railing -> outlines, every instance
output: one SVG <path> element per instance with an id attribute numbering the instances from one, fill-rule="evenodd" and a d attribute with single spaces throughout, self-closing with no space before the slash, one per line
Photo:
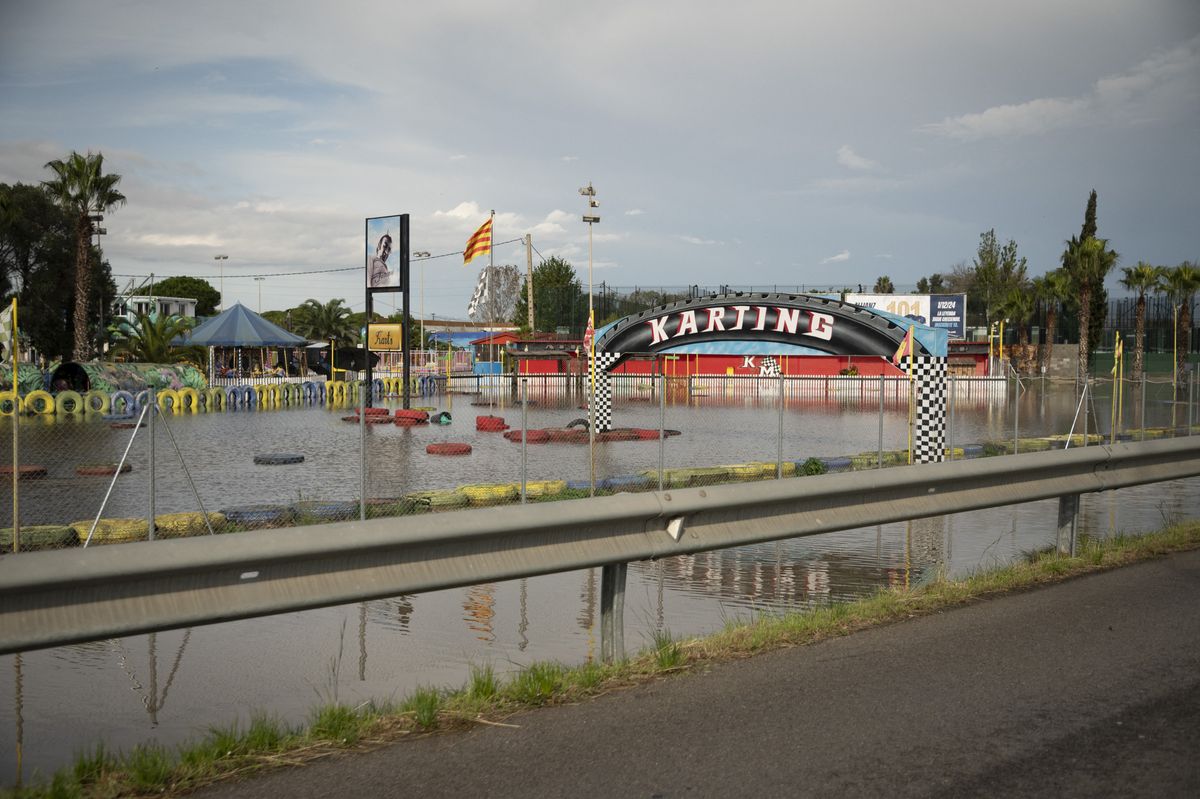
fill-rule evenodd
<path id="1" fill-rule="evenodd" d="M 627 562 L 721 549 L 896 521 L 1060 497 L 1059 548 L 1070 552 L 1074 545 L 1074 520 L 1080 494 L 1200 475 L 1200 438 L 1181 438 L 876 471 L 632 494 L 532 505 L 497 507 L 443 514 L 431 525 L 428 517 L 401 517 L 298 528 L 287 532 L 253 531 L 231 536 L 136 543 L 123 546 L 27 553 L 0 572 L 0 654 L 98 639 L 307 609 L 383 597 L 602 566 L 602 656 L 609 659 L 622 653 L 621 611 Z"/>

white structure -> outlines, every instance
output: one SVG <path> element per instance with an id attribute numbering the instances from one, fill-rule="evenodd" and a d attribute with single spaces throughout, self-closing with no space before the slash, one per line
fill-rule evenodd
<path id="1" fill-rule="evenodd" d="M 188 318 L 196 318 L 197 299 L 161 296 L 132 295 L 117 298 L 114 302 L 113 312 L 114 318 L 122 318 L 131 323 L 135 321 L 137 314 L 173 315 Z"/>

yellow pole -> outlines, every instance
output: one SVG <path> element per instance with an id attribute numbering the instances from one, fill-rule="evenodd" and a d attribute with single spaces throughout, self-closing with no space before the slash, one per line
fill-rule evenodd
<path id="1" fill-rule="evenodd" d="M 915 349 L 914 326 L 910 325 L 909 333 L 908 370 L 909 387 L 908 430 L 908 464 L 912 466 L 914 437 L 913 432 L 915 418 L 914 407 L 915 403 L 913 365 L 915 358 Z"/>
<path id="2" fill-rule="evenodd" d="M 1123 428 L 1123 393 L 1124 371 L 1124 352 L 1122 345 L 1120 361 L 1120 370 L 1118 376 L 1118 429 Z"/>
<path id="3" fill-rule="evenodd" d="M 998 343 L 999 359 L 1002 363 L 1004 359 L 1004 345 L 1003 341 L 1004 337 L 1004 322 L 1002 319 L 999 324 L 999 332 Z"/>

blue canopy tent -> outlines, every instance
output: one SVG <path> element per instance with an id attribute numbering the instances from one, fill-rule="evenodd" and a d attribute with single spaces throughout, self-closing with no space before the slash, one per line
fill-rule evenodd
<path id="1" fill-rule="evenodd" d="M 238 302 L 218 315 L 205 321 L 176 341 L 176 343 L 209 347 L 209 380 L 215 379 L 213 347 L 252 348 L 285 347 L 303 347 L 309 342 L 304 337 L 291 333 L 265 319 Z M 241 360 L 239 352 L 236 360 L 240 367 Z"/>

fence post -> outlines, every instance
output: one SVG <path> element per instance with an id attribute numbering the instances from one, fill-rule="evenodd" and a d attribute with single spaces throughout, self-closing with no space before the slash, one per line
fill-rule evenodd
<path id="1" fill-rule="evenodd" d="M 1074 556 L 1076 548 L 1076 525 L 1079 506 L 1079 494 L 1074 494 L 1060 496 L 1059 501 L 1057 531 L 1057 550 L 1060 555 Z"/>
<path id="2" fill-rule="evenodd" d="M 148 429 L 149 451 L 148 457 L 149 475 L 148 534 L 148 540 L 153 541 L 156 536 L 156 527 L 155 523 L 156 513 L 155 503 L 156 483 L 155 444 L 155 418 L 157 414 L 157 402 L 155 390 L 151 388 L 147 391 L 149 404 L 148 413 Z"/>
<path id="3" fill-rule="evenodd" d="M 527 451 L 528 419 L 528 378 L 522 378 L 521 383 L 522 393 L 521 397 L 522 407 L 522 419 L 521 428 L 522 432 L 521 449 L 521 503 L 525 505 L 527 496 Z"/>
<path id="4" fill-rule="evenodd" d="M 605 663 L 611 663 L 624 658 L 623 633 L 623 608 L 628 563 L 615 563 L 602 566 L 601 576 L 601 660 Z"/>
<path id="5" fill-rule="evenodd" d="M 957 389 L 955 383 L 954 376 L 947 374 L 947 393 L 948 411 L 947 436 L 947 456 L 950 461 L 954 461 L 954 439 L 953 435 L 954 431 L 955 412 L 957 401 Z"/>
<path id="6" fill-rule="evenodd" d="M 877 469 L 883 469 L 884 435 L 884 423 L 885 405 L 884 401 L 885 385 L 885 377 L 882 371 L 879 377 L 879 405 L 878 428 L 878 456 Z"/>
<path id="7" fill-rule="evenodd" d="M 1014 454 L 1019 454 L 1019 410 L 1020 396 L 1022 389 L 1019 376 L 1014 370 L 1013 374 L 1014 378 Z"/>
<path id="8" fill-rule="evenodd" d="M 777 479 L 782 479 L 783 475 L 784 423 L 784 417 L 785 389 L 784 376 L 781 370 L 779 377 L 779 400 L 777 454 Z"/>
<path id="9" fill-rule="evenodd" d="M 660 372 L 659 377 L 659 433 L 658 488 L 659 492 L 663 491 L 663 487 L 665 466 L 665 418 L 666 396 L 666 376 Z"/>
<path id="10" fill-rule="evenodd" d="M 1146 433 L 1146 414 L 1147 382 L 1144 370 L 1141 379 L 1141 395 L 1140 418 L 1140 441 L 1145 441 Z"/>

